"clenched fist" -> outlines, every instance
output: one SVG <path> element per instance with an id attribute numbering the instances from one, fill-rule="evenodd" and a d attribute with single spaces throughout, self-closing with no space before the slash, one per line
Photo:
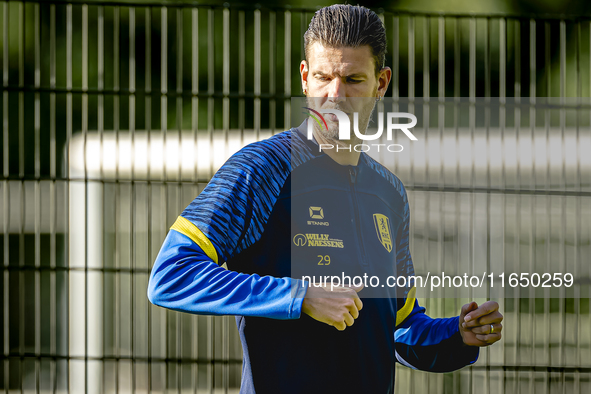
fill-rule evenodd
<path id="1" fill-rule="evenodd" d="M 363 286 L 357 287 L 336 286 L 331 290 L 332 285 L 318 288 L 311 286 L 308 289 L 302 305 L 302 311 L 316 320 L 335 327 L 337 330 L 342 331 L 348 326 L 352 326 L 354 322 L 358 317 L 363 305 L 357 293 L 363 289 Z"/>
<path id="2" fill-rule="evenodd" d="M 462 307 L 459 322 L 459 327 L 463 340 L 466 345 L 483 347 L 488 346 L 500 340 L 501 336 L 503 315 L 499 311 L 499 306 L 497 302 L 493 301 L 488 301 L 479 306 L 475 301 L 467 304 Z"/>

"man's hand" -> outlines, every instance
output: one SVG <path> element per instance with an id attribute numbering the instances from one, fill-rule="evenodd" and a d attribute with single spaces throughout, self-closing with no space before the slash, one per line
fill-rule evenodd
<path id="1" fill-rule="evenodd" d="M 487 301 L 479 307 L 476 302 L 472 302 L 463 306 L 461 310 L 459 321 L 459 327 L 463 340 L 466 345 L 483 347 L 488 346 L 501 339 L 501 336 L 503 315 L 498 311 L 499 307 L 498 303 L 493 301 Z"/>
<path id="2" fill-rule="evenodd" d="M 331 292 L 331 286 L 327 286 L 319 288 L 309 286 L 302 305 L 302 311 L 318 321 L 334 326 L 337 330 L 342 331 L 348 326 L 352 326 L 354 322 L 358 317 L 363 305 L 357 294 L 364 287 L 351 287 L 335 286 Z"/>

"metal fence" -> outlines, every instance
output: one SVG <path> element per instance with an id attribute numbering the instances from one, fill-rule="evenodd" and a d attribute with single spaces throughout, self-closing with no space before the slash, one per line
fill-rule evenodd
<path id="1" fill-rule="evenodd" d="M 169 226 L 230 154 L 245 144 L 290 128 L 290 97 L 301 95 L 297 63 L 303 58 L 303 35 L 314 9 L 217 7 L 132 3 L 22 2 L 0 1 L 2 77 L 2 167 L 1 198 L 3 274 L 1 297 L 3 352 L 0 385 L 6 393 L 41 392 L 99 393 L 106 392 L 236 392 L 240 382 L 241 349 L 233 318 L 180 314 L 149 305 L 145 294 L 150 269 Z M 572 97 L 555 111 L 509 112 L 506 133 L 492 136 L 486 119 L 469 118 L 465 136 L 472 146 L 479 141 L 499 147 L 498 162 L 456 158 L 444 174 L 431 154 L 413 152 L 412 160 L 387 163 L 409 187 L 413 220 L 411 245 L 417 266 L 445 254 L 445 261 L 481 259 L 491 265 L 491 248 L 500 247 L 515 269 L 527 272 L 534 260 L 573 266 L 580 278 L 589 278 L 591 199 L 588 169 L 590 102 L 576 98 L 591 96 L 591 31 L 589 19 L 543 19 L 532 17 L 484 15 L 433 15 L 380 11 L 389 35 L 387 62 L 394 71 L 389 97 L 522 97 L 535 108 L 537 96 Z M 580 298 L 507 298 L 499 300 L 506 319 L 503 342 L 483 351 L 477 365 L 452 374 L 429 374 L 397 368 L 397 392 L 591 392 L 591 321 L 588 296 Z M 462 300 L 424 300 L 431 316 L 456 315 Z M 527 142 L 545 141 L 543 161 L 523 154 Z M 500 226 L 501 239 L 491 239 L 491 226 Z M 449 128 L 459 130 L 460 120 L 452 118 Z"/>

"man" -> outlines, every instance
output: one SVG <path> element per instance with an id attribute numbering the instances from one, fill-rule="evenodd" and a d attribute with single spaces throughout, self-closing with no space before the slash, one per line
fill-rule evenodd
<path id="1" fill-rule="evenodd" d="M 502 317 L 495 302 L 487 302 L 479 306 L 473 302 L 463 306 L 458 317 L 432 320 L 416 302 L 414 288 L 392 297 L 365 298 L 363 287 L 316 287 L 300 280 L 291 272 L 311 272 L 313 268 L 356 275 L 376 272 L 410 276 L 414 273 L 409 251 L 409 207 L 404 187 L 393 174 L 368 156 L 352 150 L 326 150 L 319 153 L 318 144 L 348 146 L 357 140 L 338 141 L 336 117 L 326 116 L 329 128 L 315 127 L 313 140 L 306 138 L 306 124 L 244 148 L 225 163 L 201 194 L 188 206 L 171 228 L 151 273 L 148 296 L 152 303 L 175 310 L 199 314 L 236 315 L 244 354 L 241 393 L 394 393 L 395 361 L 413 368 L 441 372 L 457 369 L 476 361 L 479 347 L 489 345 L 501 339 Z M 303 91 L 315 109 L 338 108 L 348 113 L 359 112 L 360 128 L 364 133 L 373 105 L 386 93 L 392 70 L 383 66 L 386 43 L 385 29 L 376 14 L 362 7 L 335 5 L 318 10 L 305 35 L 306 58 L 300 65 Z M 392 242 L 384 247 L 376 235 L 375 216 L 383 219 Z M 330 225 L 324 230 L 314 226 L 312 217 L 321 217 Z M 218 266 L 226 261 L 228 270 Z"/>

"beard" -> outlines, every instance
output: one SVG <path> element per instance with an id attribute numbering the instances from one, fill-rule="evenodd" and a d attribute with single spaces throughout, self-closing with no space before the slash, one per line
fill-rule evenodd
<path id="1" fill-rule="evenodd" d="M 347 114 L 351 128 L 350 132 L 351 140 L 341 140 L 339 137 L 339 121 L 329 114 L 322 114 L 326 122 L 326 128 L 322 120 L 319 124 L 316 121 L 308 120 L 313 122 L 313 129 L 316 134 L 320 136 L 329 143 L 342 147 L 347 147 L 353 144 L 357 144 L 361 141 L 356 135 L 353 129 L 354 125 L 354 112 L 358 112 L 358 129 L 361 135 L 365 134 L 376 103 L 375 96 L 378 92 L 376 87 L 373 97 L 360 97 L 348 98 L 341 102 L 334 102 L 327 100 L 321 103 L 324 98 L 306 97 L 308 107 L 320 112 L 321 110 L 332 109 L 339 110 Z"/>

